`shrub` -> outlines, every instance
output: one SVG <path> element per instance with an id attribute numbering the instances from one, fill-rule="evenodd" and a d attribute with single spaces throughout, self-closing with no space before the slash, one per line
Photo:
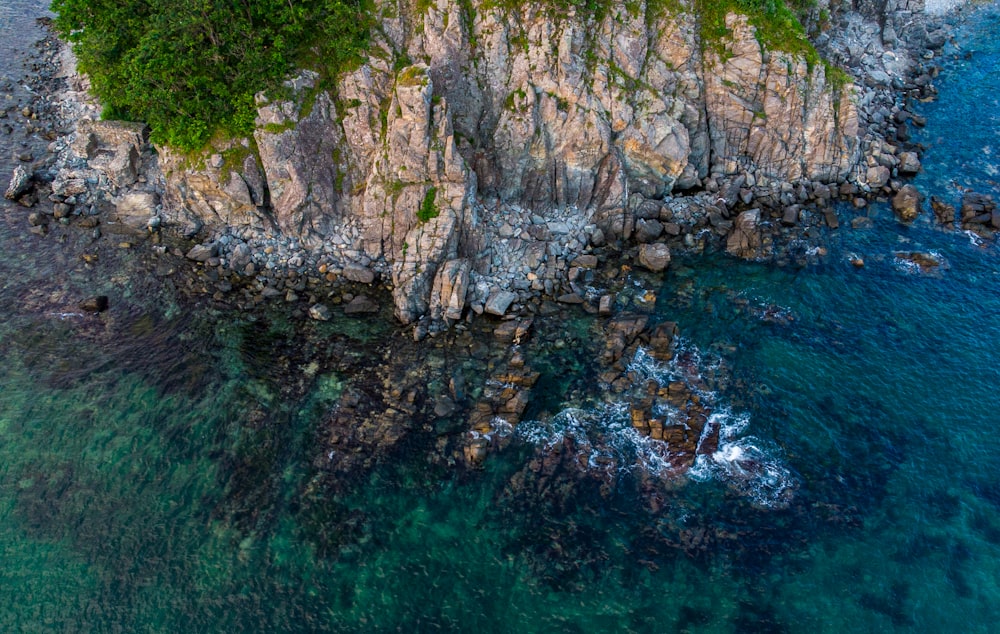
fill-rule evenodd
<path id="1" fill-rule="evenodd" d="M 371 19 L 366 0 L 248 0 L 53 0 L 52 9 L 57 12 L 56 26 L 73 44 L 81 70 L 91 77 L 93 90 L 105 106 L 105 117 L 141 120 L 150 124 L 155 141 L 186 150 L 200 149 L 217 130 L 243 135 L 251 131 L 255 115 L 254 93 L 276 86 L 295 66 L 314 68 L 329 77 L 352 62 L 366 46 Z"/>

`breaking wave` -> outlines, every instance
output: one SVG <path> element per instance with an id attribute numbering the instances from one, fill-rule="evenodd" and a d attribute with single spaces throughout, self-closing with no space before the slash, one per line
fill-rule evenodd
<path id="1" fill-rule="evenodd" d="M 795 475 L 782 463 L 778 447 L 746 433 L 750 425 L 750 416 L 745 413 L 733 413 L 726 407 L 718 405 L 719 395 L 707 386 L 706 379 L 717 374 L 721 366 L 721 359 L 703 353 L 695 346 L 680 338 L 673 359 L 667 362 L 656 361 L 644 348 L 639 347 L 627 368 L 638 388 L 653 379 L 661 388 L 680 380 L 712 410 L 698 442 L 699 450 L 691 463 L 689 451 L 685 468 L 678 468 L 679 453 L 667 442 L 642 434 L 633 427 L 628 399 L 564 409 L 547 420 L 522 421 L 514 430 L 514 436 L 545 451 L 570 443 L 576 452 L 577 463 L 590 472 L 613 482 L 626 474 L 654 476 L 670 482 L 686 477 L 699 482 L 713 479 L 722 482 L 757 506 L 768 508 L 782 508 L 788 504 L 797 486 Z M 653 411 L 654 415 L 664 418 L 669 425 L 687 425 L 684 413 L 678 407 L 661 402 Z M 717 443 L 710 451 L 706 440 L 717 433 Z"/>

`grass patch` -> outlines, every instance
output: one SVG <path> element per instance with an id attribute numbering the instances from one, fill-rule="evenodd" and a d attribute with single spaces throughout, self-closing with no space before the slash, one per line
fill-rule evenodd
<path id="1" fill-rule="evenodd" d="M 424 223 L 439 216 L 440 211 L 435 202 L 437 190 L 437 186 L 431 186 L 427 191 L 421 204 L 417 212 L 417 217 L 420 223 Z"/>

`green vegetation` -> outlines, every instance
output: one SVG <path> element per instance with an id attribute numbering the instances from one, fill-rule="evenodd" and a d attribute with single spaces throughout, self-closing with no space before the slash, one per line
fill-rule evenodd
<path id="1" fill-rule="evenodd" d="M 747 15 L 751 24 L 756 27 L 758 41 L 769 48 L 803 56 L 811 67 L 820 61 L 817 51 L 808 39 L 798 15 L 804 15 L 814 3 L 814 0 L 792 0 L 788 2 L 781 0 L 692 0 L 700 19 L 700 32 L 703 46 L 717 48 L 717 52 L 724 56 L 721 40 L 731 33 L 725 24 L 726 14 L 733 12 Z"/>
<path id="2" fill-rule="evenodd" d="M 217 130 L 246 135 L 252 128 L 255 112 L 253 96 L 257 91 L 276 88 L 293 68 L 313 68 L 326 78 L 355 62 L 366 46 L 372 20 L 368 0 L 216 0 L 53 0 L 52 9 L 58 13 L 57 29 L 73 43 L 81 70 L 90 75 L 94 91 L 106 107 L 105 117 L 148 121 L 155 141 L 189 151 L 203 147 Z"/>
<path id="3" fill-rule="evenodd" d="M 422 223 L 437 217 L 441 212 L 435 203 L 437 187 L 431 186 L 427 191 L 423 200 L 417 212 L 417 218 Z"/>
<path id="4" fill-rule="evenodd" d="M 251 133 L 256 112 L 254 94 L 262 90 L 277 98 L 289 98 L 280 83 L 295 69 L 310 69 L 319 72 L 318 84 L 301 96 L 300 114 L 305 117 L 319 91 L 333 88 L 333 78 L 365 56 L 371 31 L 380 20 L 372 0 L 52 0 L 59 31 L 73 43 L 81 70 L 91 76 L 94 91 L 104 104 L 106 117 L 146 121 L 153 129 L 153 140 L 186 152 L 201 152 L 213 136 L 242 136 Z M 725 59 L 726 13 L 737 12 L 748 15 L 763 46 L 803 56 L 811 67 L 821 61 L 800 21 L 808 16 L 810 24 L 823 22 L 812 0 L 646 0 L 647 20 L 691 10 L 697 14 L 703 46 L 712 47 Z M 618 0 L 542 0 L 534 5 L 556 19 L 563 19 L 572 11 L 580 21 L 603 21 Z M 471 24 L 478 10 L 520 10 L 528 0 L 457 0 L 464 19 Z M 401 86 L 427 81 L 413 69 L 399 76 Z M 412 64 L 405 54 L 393 54 L 392 63 L 397 72 Z M 626 11 L 637 17 L 643 5 L 637 0 L 626 0 Z M 833 87 L 846 83 L 845 75 L 828 72 Z M 515 33 L 511 40 L 527 48 L 527 36 Z M 417 9 L 430 10 L 432 0 L 416 0 Z M 382 104 L 383 129 L 388 104 Z M 271 132 L 281 132 L 285 126 L 275 125 Z M 588 68 L 598 62 L 588 57 Z M 559 110 L 569 108 L 561 99 Z M 583 54 L 593 56 L 590 46 Z"/>

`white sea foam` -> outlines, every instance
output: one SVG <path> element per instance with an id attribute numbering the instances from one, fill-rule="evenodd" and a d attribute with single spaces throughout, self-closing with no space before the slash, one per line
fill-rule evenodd
<path id="1" fill-rule="evenodd" d="M 720 409 L 711 415 L 706 430 L 713 424 L 719 426 L 719 443 L 716 452 L 697 456 L 689 475 L 693 480 L 702 481 L 713 479 L 723 481 L 734 490 L 747 497 L 756 505 L 767 508 L 781 508 L 787 505 L 797 485 L 795 477 L 780 459 L 780 452 L 771 444 L 756 437 L 743 435 L 749 426 L 749 416 L 745 414 L 733 414 L 727 409 Z"/>
<path id="2" fill-rule="evenodd" d="M 71 318 L 80 318 L 86 316 L 82 313 L 70 312 L 51 312 L 47 315 L 63 320 Z"/>
<path id="3" fill-rule="evenodd" d="M 632 427 L 628 401 L 618 401 L 585 407 L 566 408 L 548 420 L 524 421 L 513 430 L 517 438 L 547 451 L 571 439 L 581 465 L 611 482 L 628 473 L 643 473 L 672 480 L 680 476 L 668 443 L 641 434 Z M 688 474 L 695 481 L 714 479 L 723 482 L 761 507 L 780 507 L 786 505 L 797 483 L 791 473 L 782 463 L 775 448 L 752 436 L 744 436 L 750 424 L 750 415 L 711 405 L 719 399 L 715 392 L 704 389 L 697 392 L 704 403 L 715 407 L 704 428 L 699 445 L 718 429 L 718 450 L 712 454 L 698 456 Z M 698 347 L 680 339 L 672 360 L 665 363 L 657 360 L 640 347 L 627 368 L 636 375 L 638 385 L 653 379 L 661 386 L 682 380 L 691 385 L 701 379 L 701 372 L 717 369 L 722 361 L 717 358 L 705 359 Z M 653 413 L 675 423 L 686 420 L 681 411 L 662 401 Z"/>

